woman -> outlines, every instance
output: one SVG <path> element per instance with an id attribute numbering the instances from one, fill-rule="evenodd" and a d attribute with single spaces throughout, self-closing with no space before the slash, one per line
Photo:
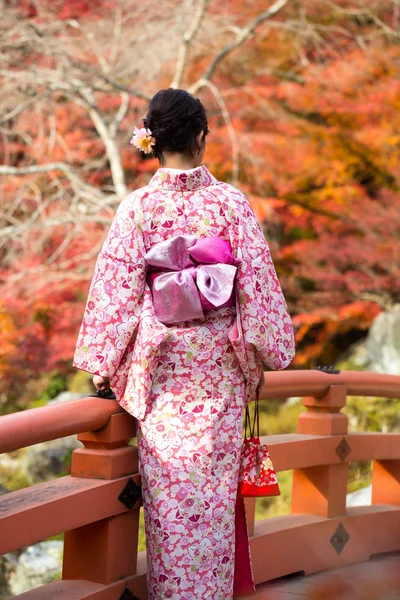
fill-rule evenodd
<path id="1" fill-rule="evenodd" d="M 262 381 L 262 360 L 272 369 L 284 369 L 294 357 L 293 329 L 266 241 L 245 196 L 233 186 L 217 181 L 202 163 L 208 130 L 206 114 L 201 102 L 182 89 L 161 90 L 151 99 L 143 130 L 137 130 L 132 141 L 146 153 L 152 151 L 162 164 L 147 186 L 135 191 L 122 201 L 97 261 L 73 365 L 94 374 L 93 383 L 100 390 L 112 387 L 120 404 L 138 420 L 138 442 L 147 543 L 149 599 L 156 600 L 165 598 L 192 600 L 232 600 L 235 550 L 235 514 L 243 409 Z"/>

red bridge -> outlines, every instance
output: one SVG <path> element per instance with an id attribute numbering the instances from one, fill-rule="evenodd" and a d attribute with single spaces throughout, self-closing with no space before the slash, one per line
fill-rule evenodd
<path id="1" fill-rule="evenodd" d="M 265 437 L 277 472 L 293 469 L 291 514 L 254 522 L 254 501 L 247 501 L 253 568 L 258 591 L 254 598 L 276 600 L 303 598 L 378 599 L 400 597 L 400 433 L 348 433 L 347 417 L 341 412 L 349 395 L 400 398 L 400 377 L 358 372 L 325 373 L 320 371 L 287 371 L 266 374 L 266 383 L 261 397 L 266 401 L 300 395 L 308 411 L 300 414 L 297 433 Z M 73 451 L 71 475 L 0 496 L 0 555 L 64 532 L 63 579 L 18 596 L 27 600 L 63 598 L 74 600 L 127 600 L 136 596 L 143 600 L 147 597 L 144 553 L 137 552 L 140 500 L 137 448 L 127 444 L 135 435 L 135 420 L 114 401 L 84 398 L 60 404 L 38 408 L 0 417 L 0 453 L 77 433 L 84 447 Z M 345 509 L 349 461 L 369 460 L 373 462 L 372 505 Z M 307 577 L 286 578 L 292 574 L 311 575 Z"/>

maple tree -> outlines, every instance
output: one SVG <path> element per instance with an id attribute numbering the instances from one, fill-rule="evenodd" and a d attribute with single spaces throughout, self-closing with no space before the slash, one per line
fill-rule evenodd
<path id="1" fill-rule="evenodd" d="M 266 7 L 261 1 L 218 3 L 214 0 L 149 2 L 143 7 L 132 1 L 102 0 L 94 5 L 84 0 L 45 1 L 11 0 L 3 4 L 0 69 L 3 91 L 0 106 L 2 167 L 0 222 L 1 289 L 0 328 L 4 342 L 0 356 L 0 396 L 18 398 L 35 374 L 68 364 L 71 358 L 93 264 L 120 199 L 130 190 L 147 183 L 158 162 L 140 156 L 128 144 L 132 126 L 141 122 L 148 100 L 157 89 L 170 85 L 184 87 L 201 96 L 208 109 L 211 132 L 205 161 L 216 176 L 238 185 L 248 196 L 268 238 L 297 329 L 297 365 L 308 365 L 318 360 L 334 360 L 340 346 L 364 334 L 377 310 L 397 300 L 400 278 L 398 176 L 400 88 L 396 75 L 400 58 L 398 42 L 399 11 L 396 2 L 304 1 L 277 0 Z"/>

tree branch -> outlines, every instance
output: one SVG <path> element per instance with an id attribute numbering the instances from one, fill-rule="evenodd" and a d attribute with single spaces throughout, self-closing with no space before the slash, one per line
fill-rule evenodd
<path id="1" fill-rule="evenodd" d="M 343 14 L 351 16 L 364 16 L 370 18 L 386 35 L 391 36 L 398 38 L 400 37 L 400 32 L 398 32 L 396 28 L 392 28 L 385 23 L 373 12 L 369 9 L 367 4 L 365 8 L 351 9 L 346 9 L 342 7 L 334 2 L 330 0 L 324 0 L 324 3 L 337 12 Z M 398 4 L 397 0 L 395 0 L 395 10 Z"/>
<path id="2" fill-rule="evenodd" d="M 249 25 L 238 30 L 237 36 L 235 40 L 224 47 L 214 58 L 202 77 L 195 83 L 191 86 L 190 91 L 195 94 L 199 88 L 199 82 L 202 81 L 211 79 L 219 63 L 229 54 L 254 35 L 256 28 L 264 22 L 274 16 L 288 4 L 289 0 L 277 0 L 274 4 L 263 12 L 249 23 Z"/>
<path id="3" fill-rule="evenodd" d="M 118 131 L 120 125 L 123 119 L 124 118 L 129 107 L 129 94 L 125 92 L 121 92 L 121 103 L 119 108 L 112 122 L 109 127 L 109 130 L 111 137 L 115 137 Z"/>
<path id="4" fill-rule="evenodd" d="M 79 176 L 74 173 L 68 164 L 61 162 L 56 162 L 40 165 L 32 165 L 21 167 L 15 167 L 7 165 L 0 165 L 0 175 L 15 175 L 20 176 L 30 174 L 44 173 L 58 170 L 63 171 L 70 180 L 78 186 L 90 192 L 96 197 L 100 199 L 104 197 L 101 191 L 93 186 L 91 186 L 82 180 Z"/>
<path id="5" fill-rule="evenodd" d="M 52 228 L 67 224 L 75 224 L 77 220 L 77 215 L 69 215 L 52 219 L 47 219 L 41 222 L 37 221 L 33 222 L 27 221 L 17 225 L 12 225 L 5 227 L 0 230 L 0 239 L 9 237 L 12 235 L 13 237 L 24 232 L 47 228 Z M 79 224 L 88 223 L 92 224 L 95 223 L 109 226 L 111 221 L 109 217 L 101 217 L 93 213 L 89 213 L 86 215 L 79 214 Z"/>
<path id="6" fill-rule="evenodd" d="M 364 300 L 370 302 L 374 302 L 378 304 L 382 308 L 387 311 L 389 311 L 393 308 L 394 304 L 394 300 L 388 292 L 382 292 L 381 294 L 366 292 L 361 292 L 358 299 Z"/>
<path id="7" fill-rule="evenodd" d="M 148 101 L 152 98 L 150 96 L 133 88 L 126 87 L 108 75 L 102 73 L 95 69 L 93 69 L 82 63 L 79 63 L 70 59 L 71 65 L 80 70 L 88 74 L 99 78 L 110 85 L 116 90 L 127 93 L 132 96 Z"/>
<path id="8" fill-rule="evenodd" d="M 286 201 L 290 205 L 295 205 L 299 206 L 308 211 L 312 213 L 317 214 L 332 220 L 341 221 L 345 223 L 350 224 L 354 226 L 359 230 L 357 223 L 345 215 L 338 213 L 333 212 L 322 207 L 311 204 L 309 201 L 300 199 L 302 192 L 295 193 L 288 193 L 279 197 Z"/>
<path id="9" fill-rule="evenodd" d="M 52 91 L 46 91 L 45 93 L 39 94 L 23 102 L 7 113 L 0 118 L 0 123 L 3 123 L 11 119 L 16 116 L 30 106 L 38 102 L 38 101 L 51 95 Z M 5 73 L 0 73 L 3 75 Z"/>
<path id="10" fill-rule="evenodd" d="M 125 176 L 121 161 L 121 157 L 117 143 L 110 133 L 110 132 L 98 111 L 91 108 L 89 111 L 90 115 L 97 130 L 105 145 L 107 156 L 109 160 L 113 181 L 117 195 L 121 198 L 125 197 L 127 194 L 127 190 L 125 182 Z"/>
<path id="11" fill-rule="evenodd" d="M 239 174 L 239 148 L 236 135 L 227 106 L 223 97 L 217 86 L 210 81 L 206 80 L 200 80 L 201 84 L 201 87 L 208 87 L 213 94 L 217 102 L 226 125 L 232 148 L 232 184 L 237 185 Z"/>
<path id="12" fill-rule="evenodd" d="M 88 112 L 99 135 L 104 143 L 106 152 L 110 165 L 111 173 L 116 193 L 121 198 L 127 195 L 127 190 L 125 182 L 125 174 L 122 166 L 121 157 L 115 138 L 110 131 L 96 106 L 95 100 L 91 91 L 83 87 L 80 90 L 80 99 L 70 92 L 68 94 L 72 101 L 84 107 Z"/>
<path id="13" fill-rule="evenodd" d="M 125 175 L 122 166 L 120 153 L 115 138 L 102 117 L 100 112 L 97 107 L 96 99 L 93 93 L 93 87 L 89 88 L 85 82 L 71 76 L 62 79 L 58 73 L 55 79 L 52 72 L 52 79 L 48 79 L 49 73 L 43 71 L 35 70 L 35 75 L 44 75 L 45 83 L 50 85 L 52 92 L 61 90 L 75 103 L 81 106 L 87 110 L 99 135 L 104 143 L 107 156 L 110 166 L 112 177 L 116 192 L 121 198 L 127 194 L 127 190 L 125 182 Z M 126 101 L 124 101 L 117 114 L 121 115 L 125 109 Z M 18 75 L 26 77 L 26 73 L 13 73 L 14 78 Z"/>
<path id="14" fill-rule="evenodd" d="M 181 84 L 183 75 L 187 62 L 189 52 L 189 48 L 192 41 L 199 29 L 204 16 L 208 0 L 199 0 L 197 13 L 190 28 L 186 31 L 181 41 L 178 53 L 178 57 L 174 76 L 170 88 L 178 88 Z"/>

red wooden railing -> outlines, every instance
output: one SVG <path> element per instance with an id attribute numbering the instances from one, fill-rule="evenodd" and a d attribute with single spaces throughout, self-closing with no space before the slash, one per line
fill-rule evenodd
<path id="1" fill-rule="evenodd" d="M 254 574 L 257 583 L 300 571 L 308 574 L 367 559 L 372 555 L 400 550 L 400 433 L 348 433 L 347 418 L 341 411 L 349 395 L 400 398 L 400 377 L 358 372 L 325 373 L 318 371 L 287 371 L 266 374 L 266 383 L 261 396 L 264 400 L 301 395 L 308 410 L 299 416 L 298 434 L 266 436 L 276 471 L 293 470 L 292 514 L 254 522 L 254 502 L 248 501 L 247 506 Z M 23 594 L 19 598 L 46 600 L 64 596 L 73 599 L 109 600 L 120 599 L 126 587 L 142 600 L 147 598 L 144 555 L 137 555 L 137 546 L 140 500 L 136 500 L 135 493 L 140 480 L 137 470 L 137 449 L 127 443 L 135 434 L 135 421 L 113 401 L 86 398 L 0 417 L 0 453 L 76 433 L 85 447 L 73 451 L 71 475 L 4 495 L 0 499 L 0 555 L 65 531 L 63 579 Z M 348 462 L 362 460 L 373 460 L 372 505 L 346 509 Z M 121 493 L 128 497 L 124 505 Z"/>

